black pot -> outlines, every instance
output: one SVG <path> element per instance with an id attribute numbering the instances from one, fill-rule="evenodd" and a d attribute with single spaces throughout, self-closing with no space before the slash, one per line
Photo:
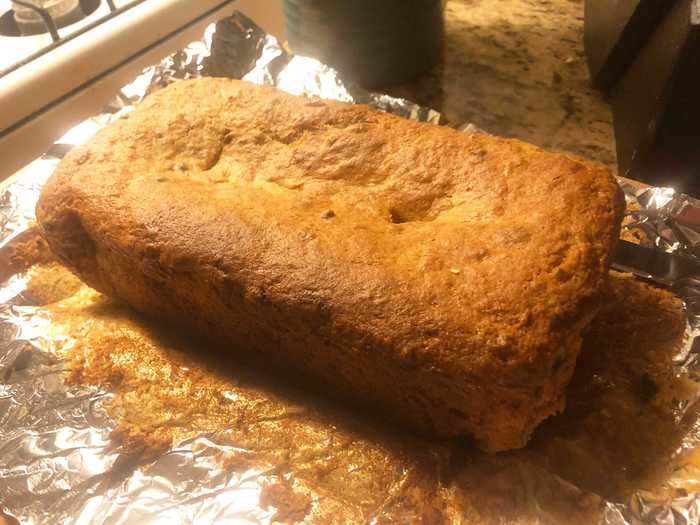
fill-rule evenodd
<path id="1" fill-rule="evenodd" d="M 314 57 L 344 73 L 347 77 L 366 87 L 373 87 L 406 81 L 432 67 L 438 61 L 443 40 L 443 0 L 283 0 L 288 40 L 294 54 Z"/>

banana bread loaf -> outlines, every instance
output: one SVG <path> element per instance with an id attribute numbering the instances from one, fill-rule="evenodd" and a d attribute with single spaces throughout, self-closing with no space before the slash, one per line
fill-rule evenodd
<path id="1" fill-rule="evenodd" d="M 239 81 L 212 78 L 178 82 L 148 97 L 140 106 L 67 155 L 45 187 L 37 207 L 38 221 L 52 251 L 89 285 L 145 313 L 227 343 L 231 350 L 381 412 L 419 431 L 444 436 L 473 435 L 484 449 L 495 451 L 523 446 L 533 428 L 546 417 L 560 410 L 581 344 L 581 332 L 595 313 L 613 242 L 617 238 L 623 205 L 618 185 L 602 166 L 514 141 L 411 122 L 361 106 L 298 97 Z"/>

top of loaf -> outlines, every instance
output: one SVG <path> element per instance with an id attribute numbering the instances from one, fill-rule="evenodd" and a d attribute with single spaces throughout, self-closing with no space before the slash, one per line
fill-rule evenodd
<path id="1" fill-rule="evenodd" d="M 495 381 L 515 386 L 529 384 L 566 349 L 594 313 L 597 296 L 608 269 L 610 248 L 617 236 L 622 209 L 621 193 L 614 179 L 603 166 L 567 155 L 550 153 L 522 142 L 409 121 L 362 106 L 291 96 L 278 90 L 229 79 L 208 78 L 176 83 L 146 98 L 137 108 L 70 153 L 50 181 L 41 204 L 45 214 L 65 206 L 80 210 L 82 223 L 92 237 L 107 238 L 112 245 L 146 255 L 153 251 L 177 272 L 197 264 L 218 272 L 247 274 L 246 283 L 299 308 L 315 309 L 340 325 L 360 323 L 369 341 L 416 341 L 401 344 L 408 363 L 452 367 L 461 374 L 492 374 Z M 235 215 L 235 230 L 227 218 Z"/>

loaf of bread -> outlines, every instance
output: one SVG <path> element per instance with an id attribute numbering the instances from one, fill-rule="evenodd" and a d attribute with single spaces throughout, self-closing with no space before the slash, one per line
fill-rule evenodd
<path id="1" fill-rule="evenodd" d="M 514 141 L 407 121 L 366 107 L 298 97 L 239 81 L 212 78 L 178 82 L 148 97 L 140 106 L 67 155 L 45 187 L 37 207 L 37 218 L 52 251 L 90 286 L 124 301 L 144 313 L 226 343 L 231 352 L 382 413 L 418 431 L 443 436 L 473 435 L 482 448 L 495 451 L 524 446 L 535 425 L 564 406 L 564 390 L 575 365 L 583 330 L 595 314 L 612 247 L 618 233 L 623 203 L 618 185 L 602 166 Z"/>

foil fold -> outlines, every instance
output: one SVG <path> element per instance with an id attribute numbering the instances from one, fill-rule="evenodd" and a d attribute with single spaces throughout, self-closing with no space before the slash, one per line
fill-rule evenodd
<path id="1" fill-rule="evenodd" d="M 628 208 L 628 215 L 629 221 L 626 226 L 643 244 L 656 247 L 668 252 L 675 252 L 700 258 L 700 214 L 698 210 L 698 201 L 690 196 L 677 192 L 673 188 L 659 187 L 646 187 L 619 177 L 620 184 L 625 192 Z"/>
<path id="2" fill-rule="evenodd" d="M 212 523 L 216 522 L 271 523 L 276 513 L 261 501 L 261 488 L 273 473 L 258 469 L 237 473 L 221 466 L 220 458 L 241 450 L 206 434 L 185 440 L 147 462 L 139 461 L 138 453 L 111 438 L 118 424 L 109 417 L 102 405 L 112 396 L 106 388 L 69 385 L 64 382 L 65 364 L 55 351 L 68 343 L 51 332 L 51 321 L 38 307 L 21 304 L 27 277 L 19 274 L 0 286 L 0 499 L 0 510 L 24 523 Z M 405 100 L 367 91 L 343 79 L 336 71 L 311 58 L 295 56 L 243 15 L 235 14 L 208 27 L 201 39 L 150 67 L 123 88 L 102 114 L 83 122 L 64 135 L 49 152 L 0 186 L 0 249 L 32 225 L 39 190 L 67 150 L 88 140 L 95 132 L 129 110 L 147 94 L 177 80 L 207 76 L 225 76 L 278 87 L 290 93 L 364 104 L 417 121 L 439 123 L 440 113 Z M 700 201 L 666 188 L 651 188 L 620 179 L 628 204 L 627 231 L 643 244 L 700 258 Z M 699 523 L 700 517 L 700 492 L 636 492 L 627 503 L 605 502 L 601 522 L 611 524 L 652 523 L 670 525 Z M 695 296 L 686 296 L 687 342 L 677 361 L 678 373 L 685 372 L 700 382 L 700 363 L 693 343 L 700 327 L 700 303 Z M 700 444 L 700 432 L 694 431 L 683 445 L 689 451 Z M 688 404 L 681 416 L 692 409 Z"/>

